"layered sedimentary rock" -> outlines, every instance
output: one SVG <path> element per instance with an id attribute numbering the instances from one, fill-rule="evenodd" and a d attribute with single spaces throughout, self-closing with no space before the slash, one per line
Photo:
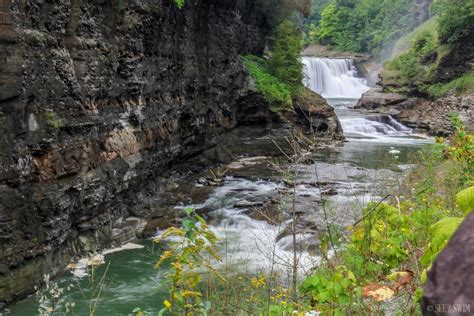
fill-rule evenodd
<path id="1" fill-rule="evenodd" d="M 240 63 L 239 54 L 262 54 L 269 29 L 264 15 L 252 0 L 227 1 L 209 0 L 193 1 L 181 10 L 168 0 L 104 1 L 19 1 L 1 0 L 0 8 L 0 306 L 27 294 L 44 274 L 58 272 L 72 256 L 109 244 L 116 235 L 135 222 L 126 218 L 134 215 L 136 196 L 139 191 L 176 161 L 196 154 L 212 145 L 216 135 L 237 125 L 237 115 L 247 81 L 247 73 Z"/>

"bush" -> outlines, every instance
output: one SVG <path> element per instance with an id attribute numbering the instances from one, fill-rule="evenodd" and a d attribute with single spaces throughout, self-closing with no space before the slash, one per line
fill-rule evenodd
<path id="1" fill-rule="evenodd" d="M 470 0 L 435 0 L 432 6 L 439 16 L 438 23 L 438 31 L 440 35 L 440 39 L 442 43 L 453 43 L 460 42 L 461 40 L 474 32 L 474 3 Z"/>

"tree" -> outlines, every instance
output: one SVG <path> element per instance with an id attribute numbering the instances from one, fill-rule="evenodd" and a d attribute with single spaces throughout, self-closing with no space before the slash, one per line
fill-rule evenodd
<path id="1" fill-rule="evenodd" d="M 276 29 L 273 53 L 270 62 L 270 72 L 276 77 L 288 85 L 293 89 L 299 89 L 302 85 L 303 75 L 302 68 L 303 66 L 300 60 L 300 52 L 302 48 L 302 40 L 301 31 L 296 28 L 291 21 L 287 19 L 280 23 Z"/>
<path id="2" fill-rule="evenodd" d="M 438 30 L 440 37 L 440 41 L 443 43 L 452 43 L 457 42 L 466 37 L 474 32 L 474 2 L 471 0 L 436 0 L 433 4 L 433 9 L 439 14 L 438 25 Z"/>

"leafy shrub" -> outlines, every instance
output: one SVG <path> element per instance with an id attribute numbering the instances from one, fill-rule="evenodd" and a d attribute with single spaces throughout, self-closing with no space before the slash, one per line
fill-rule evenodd
<path id="1" fill-rule="evenodd" d="M 355 293 L 356 287 L 356 279 L 354 274 L 344 266 L 337 266 L 334 270 L 324 269 L 320 269 L 317 273 L 312 275 L 305 279 L 300 288 L 302 292 L 310 294 L 313 300 L 321 304 L 328 303 L 334 303 L 343 306 L 350 303 L 352 299 L 352 296 L 358 295 Z"/>
<path id="2" fill-rule="evenodd" d="M 176 314 L 182 313 L 189 315 L 195 312 L 205 314 L 210 308 L 210 302 L 203 302 L 201 298 L 203 296 L 198 287 L 201 281 L 202 275 L 202 270 L 207 270 L 220 277 L 220 275 L 212 265 L 211 259 L 221 261 L 216 244 L 218 240 L 214 233 L 209 229 L 204 219 L 196 213 L 192 207 L 185 210 L 187 216 L 183 219 L 181 228 L 171 227 L 153 241 L 161 245 L 165 240 L 172 239 L 168 249 L 164 251 L 156 265 L 159 268 L 166 264 L 168 268 L 166 275 L 169 282 L 169 298 L 163 302 L 165 307 L 160 314 L 162 314 L 166 311 Z"/>
<path id="3" fill-rule="evenodd" d="M 425 59 L 431 55 L 436 54 L 439 47 L 439 44 L 436 32 L 426 30 L 418 33 L 414 39 L 409 50 L 387 62 L 386 67 L 391 73 L 392 78 L 401 86 L 413 86 L 422 82 L 428 78 L 430 67 L 422 65 L 425 63 Z"/>
<path id="4" fill-rule="evenodd" d="M 391 75 L 395 78 L 393 78 L 398 84 L 403 86 L 408 85 L 413 85 L 417 81 L 421 79 L 424 73 L 424 70 L 416 53 L 412 51 L 409 51 L 388 62 L 386 66 L 388 70 L 395 72 Z"/>

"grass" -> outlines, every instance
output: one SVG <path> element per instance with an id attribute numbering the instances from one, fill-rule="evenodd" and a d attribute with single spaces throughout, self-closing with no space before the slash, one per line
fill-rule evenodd
<path id="1" fill-rule="evenodd" d="M 269 73 L 267 70 L 266 60 L 253 56 L 245 56 L 243 59 L 244 63 L 251 75 L 255 80 L 258 92 L 262 94 L 268 102 L 272 105 L 272 109 L 286 109 L 292 106 L 292 94 L 289 86 L 282 82 L 277 78 Z"/>
<path id="2" fill-rule="evenodd" d="M 396 43 L 393 52 L 393 57 L 397 57 L 404 52 L 408 51 L 417 37 L 426 32 L 433 33 L 437 33 L 436 28 L 437 30 L 437 16 L 434 16 L 415 28 L 413 31 L 401 37 Z"/>
<path id="3" fill-rule="evenodd" d="M 450 92 L 456 93 L 454 94 L 459 95 L 469 93 L 474 93 L 474 71 L 470 71 L 464 75 L 447 83 L 438 84 L 432 85 L 426 88 L 427 93 L 431 96 L 437 98 L 445 96 Z"/>

